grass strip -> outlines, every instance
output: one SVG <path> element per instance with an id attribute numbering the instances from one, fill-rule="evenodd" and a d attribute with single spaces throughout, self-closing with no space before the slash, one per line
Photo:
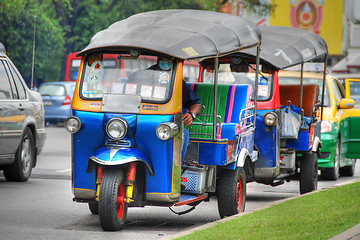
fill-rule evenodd
<path id="1" fill-rule="evenodd" d="M 321 191 L 286 201 L 277 205 L 242 216 L 226 222 L 220 223 L 214 226 L 176 239 L 186 240 L 211 239 L 252 239 L 264 239 L 268 240 L 273 239 L 279 240 L 280 239 L 328 239 L 352 227 L 360 222 L 360 181 L 355 183 L 341 186 Z"/>

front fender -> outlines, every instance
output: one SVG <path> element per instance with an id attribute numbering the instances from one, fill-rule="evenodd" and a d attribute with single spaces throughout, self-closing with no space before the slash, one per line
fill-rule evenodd
<path id="1" fill-rule="evenodd" d="M 101 146 L 96 150 L 90 158 L 93 161 L 101 165 L 109 166 L 120 165 L 126 164 L 126 163 L 139 161 L 144 163 L 148 168 L 151 175 L 153 175 L 154 171 L 152 163 L 148 156 L 140 149 L 138 148 L 111 147 L 111 146 Z"/>
<path id="2" fill-rule="evenodd" d="M 244 167 L 245 162 L 246 158 L 246 157 L 250 156 L 250 155 L 249 151 L 245 148 L 242 148 L 238 156 L 237 163 L 237 167 Z"/>

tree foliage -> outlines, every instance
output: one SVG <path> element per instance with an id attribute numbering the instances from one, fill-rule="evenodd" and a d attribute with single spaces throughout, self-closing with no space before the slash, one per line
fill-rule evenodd
<path id="1" fill-rule="evenodd" d="M 5 45 L 8 54 L 18 68 L 27 82 L 30 82 L 32 62 L 33 40 L 35 17 L 36 17 L 35 80 L 38 84 L 45 81 L 58 81 L 64 79 L 66 57 L 69 53 L 78 51 L 84 48 L 89 42 L 92 36 L 97 32 L 108 27 L 111 24 L 117 21 L 122 20 L 134 14 L 147 11 L 166 9 L 200 9 L 217 11 L 223 2 L 227 2 L 222 0 L 0 0 L 0 23 L 1 29 L 0 36 L 0 40 Z M 245 6 L 250 8 L 258 5 L 261 0 L 242 0 Z"/>
<path id="2" fill-rule="evenodd" d="M 56 18 L 55 12 L 49 7 L 48 2 L 44 1 L 40 2 L 35 0 L 0 0 L 0 40 L 5 46 L 8 54 L 19 70 L 28 84 L 29 85 L 31 77 L 32 67 L 34 27 L 36 21 L 35 38 L 35 47 L 36 45 L 34 71 L 36 78 L 40 81 L 47 81 L 58 80 L 60 75 L 60 66 L 64 52 L 63 49 L 64 42 L 63 33 L 60 25 Z"/>

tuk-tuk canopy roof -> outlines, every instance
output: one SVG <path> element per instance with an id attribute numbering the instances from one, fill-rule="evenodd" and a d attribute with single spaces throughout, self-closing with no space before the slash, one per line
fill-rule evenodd
<path id="1" fill-rule="evenodd" d="M 317 58 L 324 57 L 327 53 L 327 46 L 325 40 L 318 35 L 312 32 L 296 28 L 279 26 L 260 26 L 262 38 L 260 57 L 262 61 L 267 63 L 278 69 L 282 69 L 307 62 L 311 61 Z M 252 49 L 246 49 L 244 52 L 253 56 L 256 56 L 256 51 Z"/>
<path id="2" fill-rule="evenodd" d="M 244 49 L 256 46 L 260 44 L 261 38 L 260 30 L 257 25 L 241 17 L 223 13 L 197 10 L 161 10 L 157 11 L 147 12 L 134 15 L 124 20 L 116 22 L 106 29 L 101 31 L 94 35 L 87 47 L 78 53 L 79 56 L 100 50 L 127 48 L 135 48 L 145 49 L 184 60 L 202 59 L 212 57 L 224 55 Z"/>

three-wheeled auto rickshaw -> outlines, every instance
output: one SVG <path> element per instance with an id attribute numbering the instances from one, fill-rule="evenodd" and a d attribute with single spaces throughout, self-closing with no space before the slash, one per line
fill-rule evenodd
<path id="1" fill-rule="evenodd" d="M 192 133 L 183 166 L 181 162 L 184 130 L 182 118 L 182 69 L 184 60 L 214 59 L 214 64 L 218 64 L 220 58 L 237 51 L 250 48 L 259 48 L 261 37 L 259 28 L 254 24 L 240 17 L 214 12 L 191 10 L 164 10 L 138 14 L 113 24 L 108 28 L 96 34 L 85 49 L 77 54 L 82 57 L 72 105 L 72 116 L 65 121 L 65 128 L 72 133 L 72 187 L 75 201 L 88 203 L 91 212 L 99 214 L 101 227 L 105 230 L 118 230 L 124 227 L 128 207 L 195 205 L 203 201 L 207 201 L 211 195 L 217 196 L 220 217 L 230 216 L 244 210 L 246 194 L 246 183 L 243 166 L 246 158 L 252 162 L 256 160 L 256 156 L 253 152 L 254 132 L 255 127 L 252 121 L 252 114 L 256 113 L 256 108 L 250 102 L 250 85 L 233 86 L 217 84 L 217 74 L 213 75 L 215 83 L 197 87 L 197 92 L 204 106 L 193 126 L 188 127 Z M 166 70 L 144 64 L 146 59 L 154 58 L 163 57 L 173 59 L 166 64 Z M 103 61 L 104 53 L 108 56 L 107 61 Z"/>
<path id="2" fill-rule="evenodd" d="M 321 90 L 318 84 L 303 84 L 302 72 L 304 63 L 316 60 L 323 60 L 323 83 L 325 78 L 327 47 L 326 43 L 320 36 L 308 31 L 289 27 L 269 26 L 261 26 L 262 41 L 260 58 L 261 68 L 258 90 L 258 95 L 255 137 L 255 147 L 259 155 L 258 159 L 254 164 L 254 178 L 247 180 L 274 186 L 280 185 L 294 177 L 299 177 L 300 189 L 301 194 L 317 189 L 318 174 L 317 159 L 320 153 L 321 143 L 320 134 L 321 130 L 322 110 L 324 91 L 324 83 Z M 299 81 L 288 84 L 279 84 L 279 71 L 300 64 Z M 256 54 L 253 49 L 243 51 L 250 56 Z"/>

